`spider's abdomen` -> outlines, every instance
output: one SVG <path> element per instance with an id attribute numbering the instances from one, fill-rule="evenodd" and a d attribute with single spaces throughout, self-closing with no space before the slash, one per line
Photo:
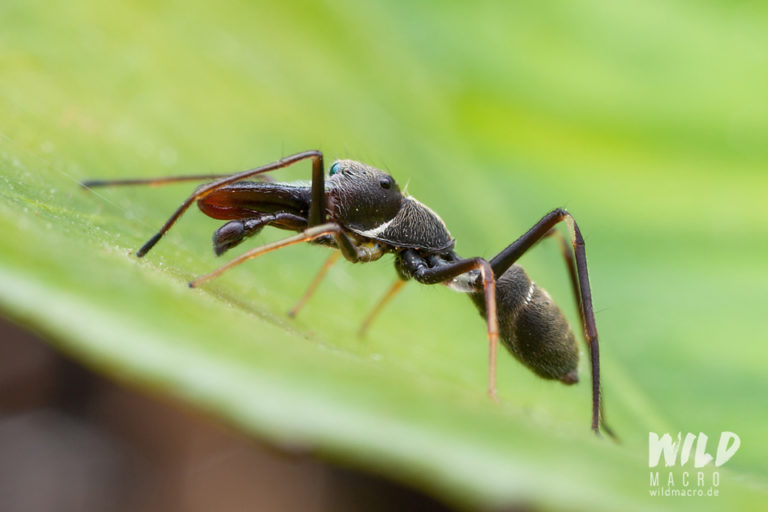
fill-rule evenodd
<path id="1" fill-rule="evenodd" d="M 536 285 L 519 265 L 513 265 L 496 280 L 497 312 L 500 338 L 505 347 L 522 363 L 542 378 L 560 380 L 568 385 L 577 382 L 578 348 L 574 335 L 564 315 L 546 291 Z M 472 293 L 471 297 L 483 316 L 485 316 L 485 305 L 482 293 Z"/>

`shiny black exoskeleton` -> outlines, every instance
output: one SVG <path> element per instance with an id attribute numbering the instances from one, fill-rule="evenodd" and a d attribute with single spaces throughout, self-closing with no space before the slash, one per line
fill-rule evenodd
<path id="1" fill-rule="evenodd" d="M 565 317 L 546 291 L 537 286 L 515 262 L 541 238 L 560 233 L 553 228 L 561 221 L 567 222 L 571 236 L 572 248 L 561 238 L 561 246 L 572 282 L 591 358 L 593 402 L 592 429 L 598 433 L 601 419 L 598 343 L 591 298 L 583 239 L 576 223 L 566 211 L 557 209 L 547 214 L 526 233 L 489 261 L 481 258 L 462 258 L 454 250 L 455 242 L 444 223 L 436 213 L 415 199 L 402 193 L 396 181 L 385 172 L 352 160 L 338 160 L 332 164 L 327 180 L 320 151 L 306 151 L 258 168 L 226 176 L 189 176 L 151 180 L 91 181 L 84 186 L 151 183 L 155 184 L 200 179 L 215 179 L 197 189 L 179 208 L 159 231 L 137 253 L 140 257 L 147 253 L 194 201 L 207 216 L 229 221 L 213 233 L 214 250 L 218 256 L 268 226 L 298 232 L 294 236 L 253 249 L 213 272 L 191 282 L 194 287 L 246 260 L 295 243 L 310 242 L 335 248 L 350 262 L 374 261 L 392 252 L 399 279 L 364 323 L 366 328 L 380 308 L 406 281 L 412 279 L 424 284 L 444 284 L 469 296 L 486 319 L 490 350 L 489 394 L 495 398 L 495 361 L 498 336 L 513 356 L 539 376 L 572 384 L 578 381 L 578 349 L 574 335 Z M 244 180 L 257 178 L 263 173 L 290 165 L 305 159 L 312 159 L 312 183 L 296 184 Z M 332 256 L 292 314 L 296 313 L 337 256 Z"/>

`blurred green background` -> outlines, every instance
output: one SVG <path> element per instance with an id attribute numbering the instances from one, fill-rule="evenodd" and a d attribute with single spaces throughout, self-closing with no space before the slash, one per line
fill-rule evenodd
<path id="1" fill-rule="evenodd" d="M 0 14 L 0 306 L 12 318 L 44 333 L 64 351 L 111 376 L 187 400 L 278 446 L 305 446 L 324 457 L 378 472 L 426 490 L 451 504 L 472 508 L 530 504 L 546 507 L 624 509 L 755 507 L 768 499 L 766 372 L 768 349 L 768 143 L 768 8 L 762 3 L 713 1 L 424 2 L 143 2 L 123 3 L 2 1 Z M 491 257 L 555 206 L 571 210 L 585 234 L 600 340 L 607 416 L 624 441 L 619 447 L 589 434 L 588 366 L 581 364 L 582 384 L 572 388 L 538 379 L 503 352 L 499 367 L 500 407 L 485 399 L 487 345 L 482 321 L 467 299 L 442 287 L 408 286 L 362 342 L 353 335 L 366 312 L 395 277 L 388 260 L 369 265 L 338 265 L 297 321 L 284 316 L 327 255 L 321 247 L 294 247 L 249 263 L 199 291 L 186 290 L 186 281 L 221 264 L 210 251 L 210 232 L 220 224 L 192 210 L 144 261 L 132 256 L 194 186 L 81 191 L 79 179 L 238 171 L 305 149 L 322 149 L 327 159 L 352 158 L 386 169 L 446 221 L 463 256 Z M 647 432 L 705 432 L 714 444 L 722 430 L 740 435 L 742 447 L 722 469 L 719 498 L 649 498 Z M 530 275 L 576 320 L 567 279 L 556 245 L 546 241 L 522 259 Z M 275 174 L 278 179 L 308 179 L 308 164 Z M 265 233 L 259 240 L 277 239 L 285 233 Z"/>

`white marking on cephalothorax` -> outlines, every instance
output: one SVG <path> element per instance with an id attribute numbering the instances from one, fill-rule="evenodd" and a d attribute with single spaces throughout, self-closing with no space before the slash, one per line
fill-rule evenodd
<path id="1" fill-rule="evenodd" d="M 524 305 L 526 305 L 531 301 L 535 288 L 535 283 L 532 281 L 524 301 Z"/>
<path id="2" fill-rule="evenodd" d="M 369 230 L 361 231 L 358 233 L 366 237 L 374 238 L 382 233 L 390 226 L 394 219 L 392 219 L 376 227 Z"/>
<path id="3" fill-rule="evenodd" d="M 281 183 L 281 185 L 284 185 L 290 187 L 302 188 L 307 187 L 311 187 L 311 181 L 307 180 L 293 180 L 295 181 Z"/>

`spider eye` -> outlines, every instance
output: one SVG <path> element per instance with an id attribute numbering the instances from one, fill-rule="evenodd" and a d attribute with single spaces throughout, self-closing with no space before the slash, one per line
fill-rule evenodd
<path id="1" fill-rule="evenodd" d="M 380 186 L 385 189 L 390 189 L 392 185 L 393 181 L 391 177 L 387 176 L 388 177 L 381 178 L 380 181 Z"/>
<path id="2" fill-rule="evenodd" d="M 331 166 L 329 173 L 330 176 L 332 176 L 336 174 L 341 171 L 340 166 L 341 165 L 337 162 Z"/>

